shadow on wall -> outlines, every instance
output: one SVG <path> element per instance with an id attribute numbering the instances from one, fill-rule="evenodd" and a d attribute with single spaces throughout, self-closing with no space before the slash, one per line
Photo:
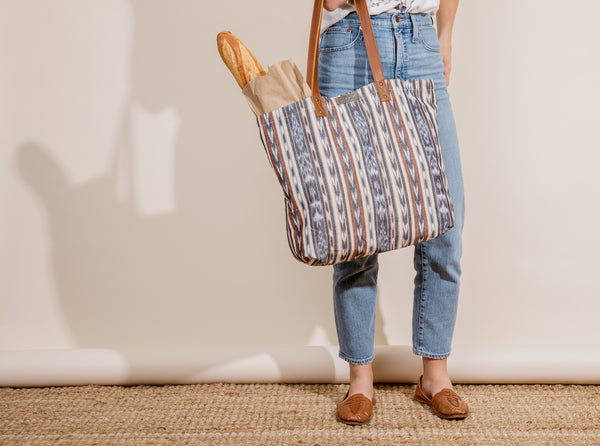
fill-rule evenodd
<path id="1" fill-rule="evenodd" d="M 190 1 L 171 3 L 160 1 L 131 1 L 133 17 L 132 77 L 130 95 L 124 102 L 122 116 L 113 149 L 113 161 L 107 174 L 82 185 L 71 185 L 64 171 L 43 144 L 28 142 L 18 147 L 18 164 L 22 176 L 45 206 L 52 245 L 50 258 L 57 294 L 68 328 L 79 347 L 133 348 L 307 345 L 320 325 L 325 332 L 321 335 L 337 345 L 331 294 L 331 267 L 308 267 L 293 259 L 287 246 L 281 246 L 289 263 L 276 258 L 270 246 L 263 246 L 277 230 L 285 239 L 282 196 L 281 206 L 274 210 L 275 220 L 266 221 L 269 216 L 252 214 L 260 197 L 251 189 L 220 192 L 214 178 L 226 177 L 228 147 L 208 147 L 206 141 L 220 141 L 214 130 L 214 114 L 202 97 L 207 93 L 198 87 L 199 79 L 208 84 L 233 86 L 234 80 L 226 75 L 216 47 L 214 25 L 204 27 L 206 8 L 202 3 Z M 115 191 L 119 161 L 131 158 L 131 108 L 133 104 L 153 113 L 167 107 L 174 108 L 181 119 L 174 145 L 174 210 L 157 215 L 143 215 L 130 200 L 120 200 Z M 379 322 L 375 344 L 388 344 Z M 236 204 L 245 214 L 241 216 L 229 207 Z M 256 132 L 255 150 L 263 151 Z M 209 63 L 196 62 L 199 52 Z M 267 187 L 276 187 L 272 177 Z M 260 173 L 250 171 L 248 179 Z M 378 306 L 377 320 L 382 321 Z"/>

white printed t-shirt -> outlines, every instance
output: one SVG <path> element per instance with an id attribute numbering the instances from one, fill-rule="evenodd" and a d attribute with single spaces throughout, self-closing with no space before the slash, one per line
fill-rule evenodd
<path id="1" fill-rule="evenodd" d="M 387 12 L 412 13 L 427 13 L 434 15 L 439 8 L 439 0 L 367 0 L 367 4 L 370 15 L 375 15 Z M 321 28 L 320 32 L 323 33 L 326 29 L 355 10 L 354 3 L 347 2 L 333 11 L 323 10 L 323 15 Z"/>

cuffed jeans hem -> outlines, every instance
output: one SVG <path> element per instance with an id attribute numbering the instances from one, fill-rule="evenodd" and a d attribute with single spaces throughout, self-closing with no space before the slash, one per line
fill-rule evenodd
<path id="1" fill-rule="evenodd" d="M 450 353 L 451 352 L 449 352 L 442 354 L 434 354 L 426 352 L 417 348 L 413 348 L 413 353 L 416 355 L 434 359 L 441 359 L 449 357 Z"/>
<path id="2" fill-rule="evenodd" d="M 338 356 L 344 360 L 352 364 L 366 364 L 372 362 L 374 358 L 374 353 L 368 358 L 359 360 L 353 359 L 349 357 L 340 351 L 339 350 L 338 355 Z"/>

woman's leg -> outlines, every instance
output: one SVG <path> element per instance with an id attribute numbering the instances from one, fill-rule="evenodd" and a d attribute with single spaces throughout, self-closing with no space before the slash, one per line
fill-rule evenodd
<path id="1" fill-rule="evenodd" d="M 338 356 L 349 363 L 350 373 L 350 383 L 349 396 L 358 393 L 362 393 L 372 400 L 373 394 L 373 384 L 372 363 L 374 356 L 374 345 L 378 263 L 378 256 L 372 255 L 333 265 L 333 291 L 334 313 L 339 346 Z M 358 18 L 355 13 L 337 23 L 323 34 L 320 41 L 319 68 L 319 85 L 321 94 L 332 97 L 347 93 L 369 83 L 370 69 Z"/>
<path id="2" fill-rule="evenodd" d="M 413 352 L 423 357 L 424 376 L 422 385 L 424 391 L 428 396 L 432 396 L 443 388 L 453 388 L 447 372 L 446 358 L 450 355 L 452 338 L 456 319 L 460 285 L 461 270 L 460 261 L 462 253 L 462 232 L 464 221 L 464 194 L 458 144 L 452 111 L 448 95 L 444 94 L 438 100 L 438 121 L 440 129 L 440 143 L 443 152 L 451 199 L 455 214 L 455 226 L 439 237 L 416 245 L 414 255 L 414 266 L 416 271 L 413 306 Z"/>
<path id="3" fill-rule="evenodd" d="M 350 371 L 350 383 L 349 396 L 355 393 L 362 393 L 372 400 L 373 393 L 373 383 L 372 362 L 374 358 L 374 344 L 377 286 L 378 264 L 377 254 L 333 265 L 333 293 L 335 322 L 339 345 L 338 356 L 349 363 Z"/>
<path id="4" fill-rule="evenodd" d="M 378 259 L 376 254 L 333 265 L 333 284 L 334 314 L 339 344 L 339 351 L 338 356 L 352 364 L 366 364 L 372 362 L 374 355 L 374 341 L 377 287 L 378 265 Z"/>
<path id="5" fill-rule="evenodd" d="M 415 280 L 412 326 L 413 330 L 413 352 L 423 357 L 424 374 L 423 379 L 423 388 L 426 393 L 433 395 L 444 387 L 453 388 L 446 367 L 447 358 L 450 354 L 453 334 L 456 318 L 461 276 L 462 232 L 464 223 L 465 203 L 459 146 L 452 108 L 445 81 L 439 43 L 435 29 L 423 15 L 418 15 L 410 26 L 405 27 L 396 37 L 405 51 L 405 63 L 399 66 L 400 76 L 410 78 L 428 78 L 434 80 L 438 107 L 439 140 L 455 216 L 455 226 L 441 236 L 416 245 L 414 255 Z"/>

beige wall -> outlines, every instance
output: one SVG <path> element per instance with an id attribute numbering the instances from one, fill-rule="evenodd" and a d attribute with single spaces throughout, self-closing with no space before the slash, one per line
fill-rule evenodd
<path id="1" fill-rule="evenodd" d="M 216 33 L 228 29 L 242 39 L 264 65 L 292 57 L 304 73 L 311 2 L 249 1 L 220 2 L 136 0 L 0 1 L 0 350 L 74 348 L 139 348 L 336 345 L 331 292 L 331 267 L 308 267 L 293 259 L 287 244 L 282 196 L 259 139 L 252 113 L 216 51 Z M 598 197 L 600 71 L 596 25 L 600 4 L 591 0 L 578 3 L 580 11 L 566 11 L 562 1 L 461 1 L 456 21 L 451 95 L 459 133 L 467 198 L 461 299 L 454 344 L 590 344 L 600 342 L 598 274 L 600 247 Z M 412 248 L 381 255 L 376 345 L 411 345 Z"/>

